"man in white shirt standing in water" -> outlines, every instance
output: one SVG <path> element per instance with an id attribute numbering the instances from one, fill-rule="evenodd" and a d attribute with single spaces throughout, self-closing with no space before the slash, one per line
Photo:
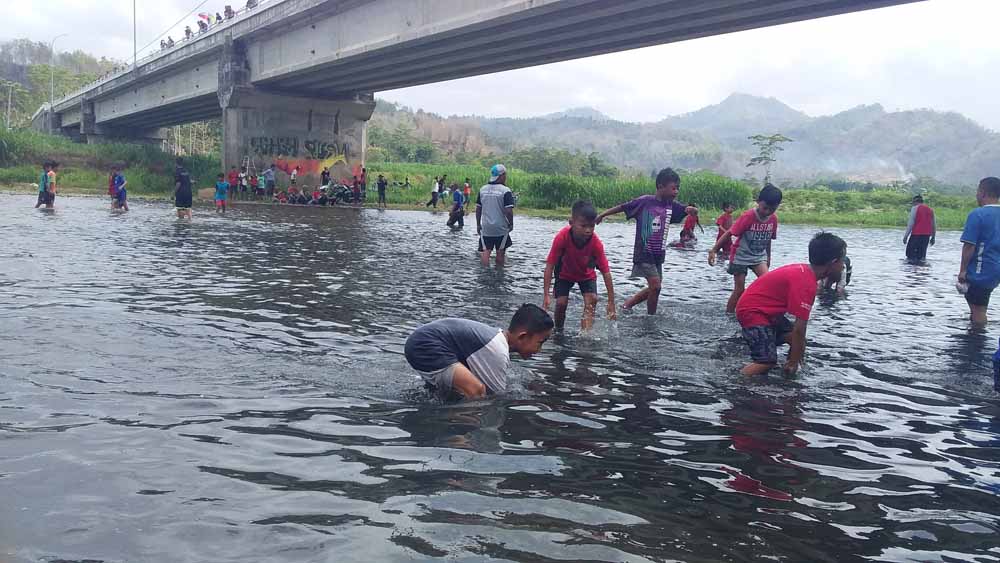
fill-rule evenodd
<path id="1" fill-rule="evenodd" d="M 496 248 L 496 267 L 504 267 L 506 249 L 512 245 L 510 234 L 514 226 L 513 214 L 514 200 L 512 192 L 506 185 L 506 167 L 501 164 L 496 164 L 491 169 L 489 183 L 480 189 L 477 199 L 476 212 L 477 232 L 480 236 L 479 249 L 483 266 L 488 267 L 492 251 Z"/>

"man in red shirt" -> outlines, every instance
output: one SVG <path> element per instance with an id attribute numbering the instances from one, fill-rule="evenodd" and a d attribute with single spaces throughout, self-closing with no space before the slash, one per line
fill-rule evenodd
<path id="1" fill-rule="evenodd" d="M 547 259 L 543 279 L 543 309 L 548 310 L 550 305 L 550 290 L 554 273 L 556 278 L 554 294 L 556 298 L 555 327 L 562 328 L 564 324 L 569 294 L 574 285 L 579 285 L 585 307 L 581 323 L 583 331 L 593 327 L 597 298 L 596 269 L 601 271 L 608 294 L 607 313 L 609 319 L 614 320 L 616 316 L 613 284 L 603 244 L 594 231 L 597 213 L 591 202 L 578 201 L 573 205 L 569 225 L 563 228 L 555 237 Z"/>
<path id="2" fill-rule="evenodd" d="M 936 221 L 933 209 L 925 204 L 921 195 L 916 195 L 912 200 L 912 206 L 908 226 L 902 242 L 906 245 L 906 254 L 907 260 L 913 263 L 923 262 L 926 258 L 928 245 L 934 245 L 936 236 Z"/>
<path id="3" fill-rule="evenodd" d="M 844 267 L 846 244 L 842 239 L 830 233 L 819 233 L 809 243 L 809 264 L 791 264 L 774 270 L 762 276 L 743 293 L 736 307 L 736 316 L 742 328 L 743 336 L 750 348 L 752 362 L 741 370 L 744 375 L 762 375 L 778 364 L 777 345 L 787 343 L 791 346 L 783 370 L 786 375 L 795 375 L 804 355 L 808 320 L 817 291 L 818 282 L 831 278 L 838 278 Z M 785 316 L 786 312 L 795 317 L 794 327 Z"/>

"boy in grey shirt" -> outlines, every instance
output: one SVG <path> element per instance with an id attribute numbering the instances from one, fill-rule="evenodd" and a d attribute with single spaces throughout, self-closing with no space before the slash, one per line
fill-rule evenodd
<path id="1" fill-rule="evenodd" d="M 515 313 L 506 331 L 472 320 L 453 318 L 441 319 L 417 328 L 406 342 L 404 352 L 408 363 L 419 372 L 427 385 L 442 399 L 454 392 L 466 399 L 477 399 L 505 392 L 507 387 L 506 372 L 510 365 L 510 352 L 516 352 L 526 359 L 537 353 L 550 335 L 553 328 L 553 321 L 547 312 L 535 305 L 525 303 Z"/>

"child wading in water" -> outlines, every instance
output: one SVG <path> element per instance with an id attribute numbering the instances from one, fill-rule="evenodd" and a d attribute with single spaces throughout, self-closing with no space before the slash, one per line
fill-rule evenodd
<path id="1" fill-rule="evenodd" d="M 627 310 L 645 301 L 648 315 L 656 314 L 662 282 L 662 267 L 665 257 L 666 240 L 669 224 L 682 222 L 686 216 L 697 208 L 676 202 L 675 198 L 679 192 L 680 176 L 670 168 L 665 168 L 659 172 L 656 178 L 656 195 L 646 195 L 605 211 L 596 217 L 595 223 L 599 225 L 605 217 L 624 212 L 627 218 L 636 220 L 636 232 L 633 253 L 633 261 L 632 278 L 646 278 L 648 286 L 624 302 L 623 308 Z"/>
<path id="2" fill-rule="evenodd" d="M 225 175 L 220 173 L 217 177 L 217 181 L 215 185 L 215 204 L 217 213 L 225 213 L 227 201 L 227 197 L 230 186 L 225 180 Z"/>
<path id="3" fill-rule="evenodd" d="M 723 203 L 723 213 L 716 219 L 715 223 L 718 228 L 716 240 L 718 241 L 733 225 L 734 221 L 733 214 L 735 207 L 732 203 Z M 732 240 L 730 239 L 720 246 L 721 256 L 723 260 L 728 260 L 732 247 Z"/>
<path id="4" fill-rule="evenodd" d="M 126 188 L 127 182 L 121 170 L 116 168 L 114 177 L 115 197 L 113 201 L 112 208 L 128 211 L 127 196 L 127 190 Z"/>
<path id="5" fill-rule="evenodd" d="M 728 231 L 719 238 L 708 254 L 708 263 L 714 266 L 717 252 L 724 244 L 735 238 L 732 249 L 728 271 L 734 278 L 734 287 L 725 310 L 730 313 L 734 312 L 738 301 L 745 290 L 747 272 L 752 270 L 757 277 L 763 276 L 769 269 L 771 260 L 771 241 L 777 238 L 778 219 L 775 213 L 783 199 L 781 190 L 770 184 L 766 184 L 758 195 L 756 208 L 744 212 Z"/>
<path id="6" fill-rule="evenodd" d="M 684 221 L 678 240 L 671 244 L 672 247 L 680 249 L 694 249 L 697 242 L 697 238 L 693 231 L 696 226 L 704 233 L 704 230 L 700 223 L 697 209 L 693 209 L 687 216 Z"/>
<path id="7" fill-rule="evenodd" d="M 806 344 L 806 332 L 808 321 L 819 283 L 829 279 L 839 279 L 844 263 L 847 248 L 845 241 L 830 233 L 819 233 L 809 243 L 809 263 L 784 266 L 762 276 L 743 293 L 736 308 L 736 316 L 742 328 L 743 337 L 749 346 L 752 362 L 742 369 L 743 375 L 760 375 L 777 366 L 777 345 L 787 343 L 791 346 L 783 370 L 786 375 L 795 375 L 803 358 Z M 787 312 L 795 317 L 794 325 L 785 317 Z"/>
<path id="8" fill-rule="evenodd" d="M 616 316 L 613 284 L 603 244 L 594 231 L 597 214 L 591 202 L 577 201 L 573 206 L 568 227 L 564 227 L 556 236 L 547 259 L 543 279 L 543 308 L 549 311 L 551 282 L 555 273 L 555 328 L 563 328 L 569 296 L 574 285 L 578 285 L 584 300 L 584 310 L 581 324 L 584 331 L 593 326 L 597 300 L 596 270 L 601 271 L 608 294 L 607 312 L 609 319 L 614 320 Z"/>
<path id="9" fill-rule="evenodd" d="M 408 364 L 419 372 L 427 387 L 439 397 L 446 400 L 459 399 L 477 399 L 505 392 L 507 387 L 507 371 L 510 365 L 510 352 L 516 352 L 526 359 L 538 352 L 551 333 L 554 324 L 550 315 L 536 305 L 524 304 L 515 313 L 506 331 L 476 321 L 456 318 L 441 319 L 417 328 L 406 341 L 404 351 Z"/>

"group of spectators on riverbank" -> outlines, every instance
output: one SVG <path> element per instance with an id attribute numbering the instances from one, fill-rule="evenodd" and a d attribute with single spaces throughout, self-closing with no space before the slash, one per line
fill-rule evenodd
<path id="1" fill-rule="evenodd" d="M 249 172 L 245 166 L 239 170 L 234 166 L 225 174 L 219 174 L 214 187 L 214 199 L 217 208 L 223 213 L 229 202 L 237 200 L 262 201 L 278 204 L 326 206 L 347 204 L 361 206 L 367 198 L 367 168 L 361 168 L 360 175 L 352 176 L 351 181 L 334 183 L 329 168 L 324 168 L 320 174 L 321 186 L 298 185 L 301 167 L 297 166 L 291 169 L 288 174 L 288 185 L 282 189 L 278 187 L 276 178 L 277 166 L 272 164 L 260 174 Z M 389 183 L 381 173 L 376 182 L 378 197 L 377 205 L 383 209 L 387 206 L 386 191 Z M 410 185 L 407 178 L 404 186 Z"/>

